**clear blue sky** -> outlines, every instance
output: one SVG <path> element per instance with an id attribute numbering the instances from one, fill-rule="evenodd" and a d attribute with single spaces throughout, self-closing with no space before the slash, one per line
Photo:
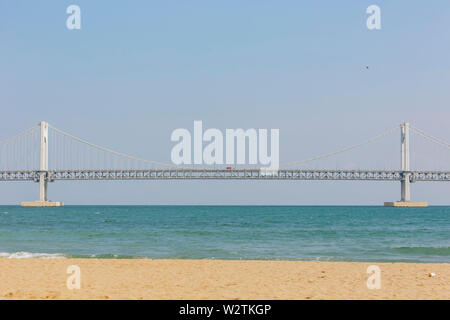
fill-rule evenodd
<path id="1" fill-rule="evenodd" d="M 280 162 L 299 160 L 361 141 L 405 121 L 450 141 L 450 2 L 446 0 L 416 1 L 321 1 L 86 1 L 36 1 L 0 0 L 0 103 L 2 118 L 0 129 L 0 141 L 43 120 L 59 128 L 101 145 L 148 159 L 169 162 L 171 148 L 170 133 L 177 128 L 192 128 L 193 120 L 202 120 L 206 128 L 280 128 Z M 397 183 L 355 182 L 159 182 L 81 182 L 51 183 L 50 199 L 73 204 L 377 204 L 399 198 L 400 188 Z M 392 141 L 356 152 L 341 161 L 360 167 L 382 168 L 398 162 L 399 136 L 390 136 Z M 16 204 L 23 200 L 35 200 L 38 194 L 37 185 L 30 183 L 0 183 L 0 203 Z M 427 200 L 434 204 L 448 204 L 449 184 L 416 183 L 412 190 L 413 200 Z M 82 30 L 71 31 L 66 28 L 66 9 L 71 3 L 81 6 Z M 382 30 L 370 31 L 366 28 L 366 8 L 372 4 L 381 6 Z M 436 151 L 436 155 L 423 151 L 427 156 L 420 164 L 433 170 L 434 158 L 444 156 L 450 164 L 450 152 Z M 330 161 L 320 165 L 335 168 L 342 164 Z"/>

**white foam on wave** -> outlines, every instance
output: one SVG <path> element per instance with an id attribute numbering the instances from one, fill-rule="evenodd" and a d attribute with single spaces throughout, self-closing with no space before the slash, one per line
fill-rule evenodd
<path id="1" fill-rule="evenodd" d="M 62 254 L 56 253 L 57 254 L 44 253 L 40 253 L 20 252 L 10 253 L 4 252 L 0 252 L 0 258 L 20 259 L 27 258 L 37 258 L 48 259 L 64 258 L 66 257 Z"/>

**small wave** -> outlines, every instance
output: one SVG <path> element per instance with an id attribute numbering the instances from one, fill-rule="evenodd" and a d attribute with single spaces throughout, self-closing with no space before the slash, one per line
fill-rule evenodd
<path id="1" fill-rule="evenodd" d="M 58 253 L 54 254 L 46 253 L 40 253 L 20 252 L 10 253 L 4 252 L 0 252 L 0 258 L 20 259 L 27 258 L 35 258 L 50 259 L 63 258 L 67 258 L 63 255 Z"/>
<path id="2" fill-rule="evenodd" d="M 65 257 L 70 258 L 75 258 L 94 259 L 142 259 L 147 257 L 145 257 L 129 255 L 111 254 L 91 254 L 89 255 L 70 255 Z"/>
<path id="3" fill-rule="evenodd" d="M 433 255 L 446 256 L 450 256 L 450 247 L 416 247 L 413 246 L 409 247 L 394 247 L 389 249 L 405 254 L 416 254 Z"/>

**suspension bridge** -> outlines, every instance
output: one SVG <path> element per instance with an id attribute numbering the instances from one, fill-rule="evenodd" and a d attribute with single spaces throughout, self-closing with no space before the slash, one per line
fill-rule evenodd
<path id="1" fill-rule="evenodd" d="M 56 128 L 43 121 L 37 125 L 15 136 L 0 142 L 0 181 L 31 181 L 39 184 L 39 201 L 24 201 L 21 206 L 63 206 L 62 202 L 48 200 L 48 183 L 67 180 L 167 180 L 171 179 L 186 180 L 209 180 L 213 179 L 234 180 L 343 180 L 392 181 L 400 182 L 400 201 L 385 202 L 385 206 L 411 207 L 428 206 L 427 202 L 411 202 L 410 189 L 411 183 L 423 181 L 450 181 L 450 171 L 422 170 L 410 170 L 410 130 L 432 142 L 450 150 L 450 144 L 406 123 L 397 126 L 363 142 L 329 153 L 299 161 L 282 164 L 277 172 L 269 175 L 262 173 L 261 168 L 203 168 L 183 166 L 148 160 L 112 150 L 92 143 Z M 373 142 L 400 130 L 400 168 L 396 170 L 348 170 L 303 169 L 299 167 L 314 161 L 331 157 Z"/>

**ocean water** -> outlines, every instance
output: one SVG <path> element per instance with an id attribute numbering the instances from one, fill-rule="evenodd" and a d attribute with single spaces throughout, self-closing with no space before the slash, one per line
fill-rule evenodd
<path id="1" fill-rule="evenodd" d="M 67 206 L 60 208 L 24 208 L 16 206 L 0 206 L 0 257 L 20 258 L 33 257 L 51 258 L 59 257 L 135 258 L 220 259 L 305 260 L 336 261 L 422 262 L 450 262 L 450 207 L 408 208 L 395 208 L 352 206 Z"/>

